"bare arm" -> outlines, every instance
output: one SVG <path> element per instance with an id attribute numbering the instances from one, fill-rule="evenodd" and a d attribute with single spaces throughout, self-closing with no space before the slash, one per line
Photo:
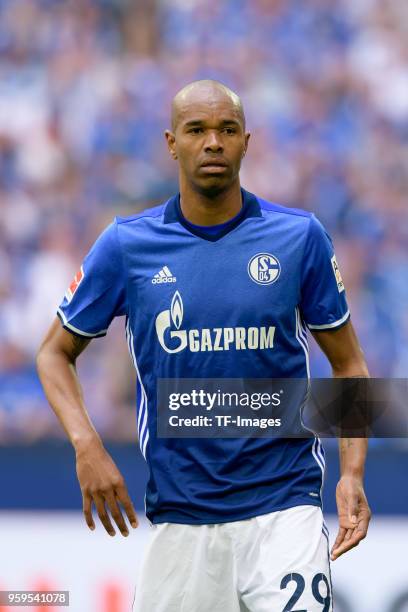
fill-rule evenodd
<path id="1" fill-rule="evenodd" d="M 371 515 L 363 487 L 364 469 L 367 450 L 367 438 L 339 438 L 340 469 L 341 477 L 336 490 L 336 497 L 339 519 L 339 531 L 331 553 L 332 560 L 336 559 L 345 552 L 358 545 L 361 540 L 366 536 Z M 352 324 L 349 322 L 338 330 L 314 332 L 313 335 L 322 350 L 328 358 L 332 367 L 334 377 L 344 378 L 359 377 L 368 377 L 369 375 L 366 363 Z"/>
<path id="2" fill-rule="evenodd" d="M 82 391 L 76 371 L 76 359 L 89 344 L 90 340 L 71 334 L 64 329 L 58 319 L 55 319 L 40 348 L 37 357 L 37 368 L 47 398 L 65 430 L 72 444 L 76 448 L 89 442 L 98 441 L 99 437 L 92 424 L 85 408 Z"/>
<path id="3" fill-rule="evenodd" d="M 48 400 L 63 427 L 75 450 L 77 473 L 83 497 L 83 509 L 86 521 L 90 529 L 96 528 L 92 517 L 92 502 L 96 505 L 99 517 L 109 535 L 116 535 L 106 509 L 106 504 L 122 534 L 128 535 L 127 527 L 117 502 L 122 504 L 132 526 L 137 527 L 137 519 L 122 476 L 112 459 L 105 449 L 100 438 L 93 425 L 86 410 L 81 387 L 76 370 L 76 359 L 89 344 L 89 339 L 74 335 L 64 330 L 58 319 L 55 319 L 40 348 L 37 357 L 38 373 Z"/>

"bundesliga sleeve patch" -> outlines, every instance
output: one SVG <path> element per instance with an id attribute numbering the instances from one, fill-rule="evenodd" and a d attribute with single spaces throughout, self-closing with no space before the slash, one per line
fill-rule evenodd
<path id="1" fill-rule="evenodd" d="M 84 277 L 84 271 L 82 265 L 80 269 L 78 272 L 77 272 L 67 290 L 65 294 L 65 296 L 68 302 L 72 301 L 73 296 L 78 288 Z"/>
<path id="2" fill-rule="evenodd" d="M 345 290 L 345 288 L 339 268 L 335 255 L 331 258 L 331 261 L 334 273 L 336 280 L 339 293 L 340 293 Z"/>

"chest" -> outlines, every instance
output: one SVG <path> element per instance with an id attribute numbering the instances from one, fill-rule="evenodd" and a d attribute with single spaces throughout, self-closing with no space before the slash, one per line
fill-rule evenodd
<path id="1" fill-rule="evenodd" d="M 165 309 L 189 327 L 205 324 L 211 326 L 250 325 L 273 319 L 284 319 L 288 312 L 292 313 L 299 300 L 301 275 L 302 241 L 282 231 L 260 231 L 259 226 L 240 228 L 218 241 L 212 242 L 198 238 L 185 232 L 167 232 L 148 239 L 142 237 L 127 246 L 126 253 L 128 277 L 128 296 L 131 309 L 134 315 L 147 321 Z"/>

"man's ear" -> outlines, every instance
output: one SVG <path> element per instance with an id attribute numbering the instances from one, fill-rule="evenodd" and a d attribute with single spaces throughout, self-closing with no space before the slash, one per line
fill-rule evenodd
<path id="1" fill-rule="evenodd" d="M 248 147 L 249 140 L 251 135 L 248 131 L 246 134 L 245 132 L 245 146 L 243 154 L 242 158 L 243 157 L 246 155 Z"/>
<path id="2" fill-rule="evenodd" d="M 177 156 L 175 142 L 175 137 L 174 133 L 169 130 L 165 130 L 165 137 L 167 142 L 168 148 L 169 151 L 174 160 L 177 160 Z"/>

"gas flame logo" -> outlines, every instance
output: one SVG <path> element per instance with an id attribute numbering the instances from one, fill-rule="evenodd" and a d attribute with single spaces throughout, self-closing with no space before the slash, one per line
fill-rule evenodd
<path id="1" fill-rule="evenodd" d="M 165 351 L 170 354 L 177 353 L 183 350 L 187 347 L 187 331 L 180 329 L 183 319 L 183 304 L 180 293 L 176 290 L 171 301 L 170 308 L 162 311 L 156 316 L 155 326 L 158 339 L 160 344 Z"/>
<path id="2" fill-rule="evenodd" d="M 180 329 L 181 324 L 183 319 L 183 304 L 180 293 L 177 290 L 172 298 L 170 310 L 171 314 L 171 318 L 176 329 Z"/>

